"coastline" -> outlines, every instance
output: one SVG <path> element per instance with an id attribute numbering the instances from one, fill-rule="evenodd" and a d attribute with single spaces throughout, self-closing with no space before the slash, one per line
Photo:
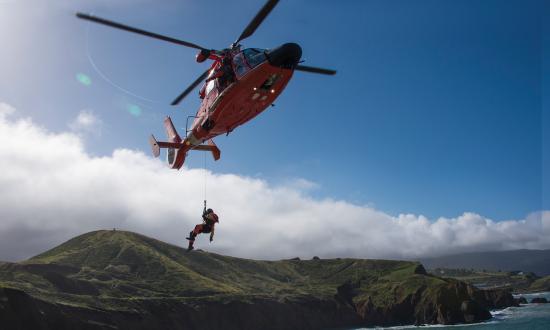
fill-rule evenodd
<path id="1" fill-rule="evenodd" d="M 498 309 L 494 309 L 490 311 L 492 318 L 486 321 L 466 324 L 456 324 L 450 325 L 434 324 L 410 325 L 386 327 L 366 327 L 356 328 L 352 330 L 380 329 L 398 330 L 426 328 L 447 329 L 490 329 L 498 329 L 502 328 L 507 329 L 543 329 L 550 328 L 550 303 L 546 304 L 528 303 L 515 306 Z M 550 300 L 550 291 L 538 291 L 540 292 L 522 293 L 513 294 L 514 298 L 525 297 L 529 302 L 532 298 L 541 297 L 545 297 Z M 533 319 L 535 323 L 541 316 L 548 319 L 542 322 L 542 327 L 540 323 L 530 324 L 528 320 Z"/>

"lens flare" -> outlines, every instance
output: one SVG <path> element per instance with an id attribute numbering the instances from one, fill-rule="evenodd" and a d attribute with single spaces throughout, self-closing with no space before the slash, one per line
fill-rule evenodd
<path id="1" fill-rule="evenodd" d="M 90 77 L 82 73 L 78 73 L 76 76 L 77 81 L 86 86 L 90 86 L 92 82 Z"/>
<path id="2" fill-rule="evenodd" d="M 142 109 L 137 105 L 133 104 L 129 104 L 127 107 L 127 111 L 132 115 L 137 117 L 141 115 L 142 111 Z"/>

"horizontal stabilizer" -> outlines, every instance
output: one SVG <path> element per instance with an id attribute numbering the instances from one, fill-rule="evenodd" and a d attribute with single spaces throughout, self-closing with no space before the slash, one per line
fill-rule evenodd
<path id="1" fill-rule="evenodd" d="M 149 142 L 151 146 L 152 150 L 154 156 L 157 157 L 160 155 L 160 148 L 171 148 L 178 149 L 182 148 L 185 144 L 184 143 L 168 142 L 157 141 L 153 135 L 151 135 L 149 139 Z"/>
<path id="2" fill-rule="evenodd" d="M 219 160 L 221 155 L 221 152 L 217 146 L 212 139 L 209 139 L 208 141 L 208 145 L 199 145 L 194 148 L 194 150 L 208 151 L 212 152 L 213 157 L 215 161 Z"/>

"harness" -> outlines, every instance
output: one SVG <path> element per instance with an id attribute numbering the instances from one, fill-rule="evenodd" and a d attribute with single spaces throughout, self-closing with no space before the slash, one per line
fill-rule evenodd
<path id="1" fill-rule="evenodd" d="M 203 216 L 202 214 L 203 222 L 204 222 L 206 226 L 210 227 L 214 225 L 217 221 L 217 215 L 214 213 L 207 213 L 206 204 L 206 199 L 204 202 Z"/>

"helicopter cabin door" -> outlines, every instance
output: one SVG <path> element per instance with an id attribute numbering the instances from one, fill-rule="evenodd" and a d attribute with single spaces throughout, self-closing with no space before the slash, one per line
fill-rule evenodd
<path id="1" fill-rule="evenodd" d="M 209 95 L 213 92 L 216 93 L 217 89 L 217 80 L 219 79 L 211 79 L 206 83 L 205 92 L 206 97 L 209 99 L 216 96 L 217 95 Z M 210 76 L 213 74 L 211 73 L 209 76 Z M 213 73 L 213 70 L 212 71 Z"/>

